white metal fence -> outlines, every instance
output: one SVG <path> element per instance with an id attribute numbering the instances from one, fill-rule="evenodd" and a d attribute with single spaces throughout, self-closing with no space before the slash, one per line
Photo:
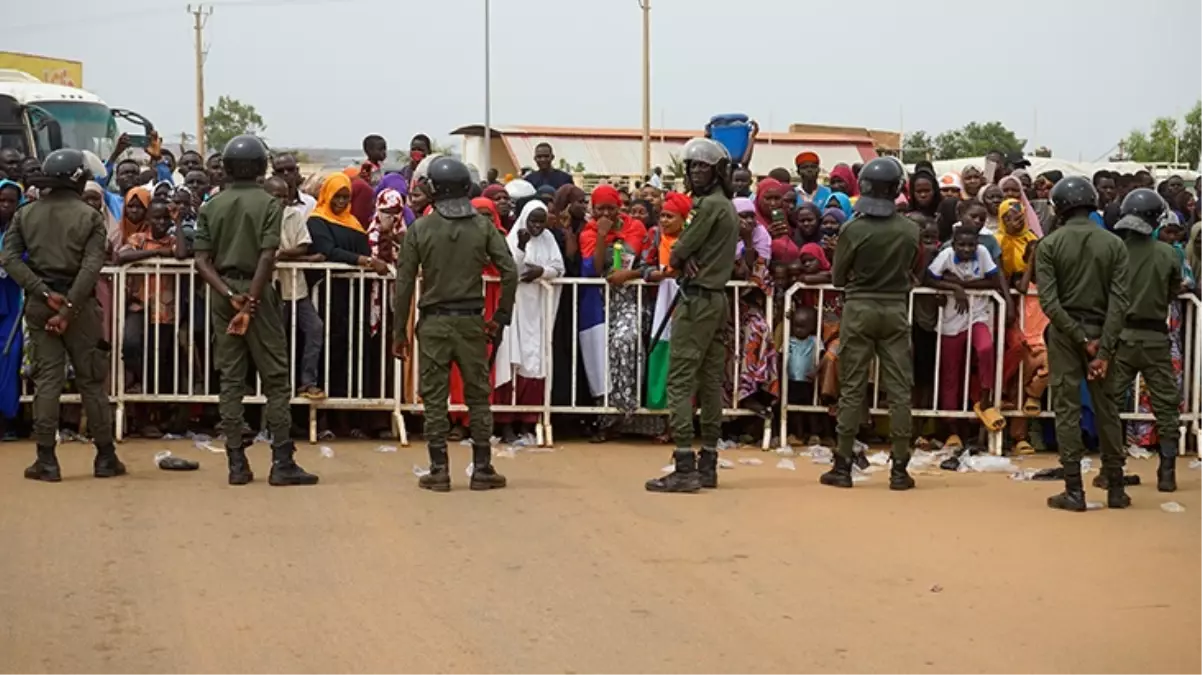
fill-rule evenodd
<path id="1" fill-rule="evenodd" d="M 296 302 L 313 302 L 322 324 L 318 383 L 328 395 L 318 401 L 294 394 L 291 405 L 307 407 L 310 442 L 316 441 L 318 411 L 388 412 L 393 432 L 407 445 L 409 433 L 402 413 L 423 414 L 425 407 L 419 397 L 420 349 L 412 327 L 420 316 L 416 308 L 406 332 L 410 337 L 410 359 L 405 365 L 389 356 L 393 330 L 392 298 L 395 278 L 332 263 L 280 263 L 279 268 L 294 297 L 302 286 L 311 288 L 309 299 L 284 301 L 289 354 L 290 381 L 295 388 L 303 343 Z M 145 404 L 217 404 L 218 378 L 213 362 L 209 304 L 215 298 L 190 261 L 161 258 L 129 265 L 105 267 L 97 291 L 111 318 L 109 334 L 114 356 L 109 379 L 109 398 L 116 407 L 117 438 L 124 437 L 127 406 Z M 573 403 L 582 377 L 579 339 L 571 340 L 571 357 L 566 365 L 553 358 L 558 305 L 551 293 L 543 293 L 545 387 L 540 405 L 518 405 L 515 385 L 509 401 L 492 403 L 492 412 L 537 414 L 536 435 L 540 446 L 553 443 L 553 416 L 561 414 L 667 416 L 669 411 L 645 408 L 645 368 L 639 365 L 634 376 L 638 407 L 624 412 L 612 403 L 609 382 L 591 405 L 554 403 L 551 396 L 556 367 L 570 367 Z M 1201 302 L 1193 295 L 1182 295 L 1183 410 L 1180 422 L 1202 440 L 1202 332 L 1196 327 Z M 744 324 L 738 293 L 755 285 L 749 281 L 730 281 L 733 352 L 728 360 L 725 418 L 753 417 L 760 413 L 740 406 L 739 387 L 743 372 Z M 579 336 L 581 293 L 584 288 L 602 288 L 605 344 L 609 345 L 614 288 L 599 278 L 564 278 L 535 282 L 546 289 L 559 288 L 577 311 L 560 321 L 570 321 L 570 336 Z M 911 407 L 915 418 L 968 419 L 977 417 L 968 400 L 972 342 L 968 340 L 960 403 L 955 409 L 941 409 L 939 391 L 943 359 L 942 340 L 937 338 L 931 407 Z M 775 437 L 786 444 L 788 413 L 828 413 L 816 385 L 811 401 L 789 405 L 789 334 L 787 320 L 779 349 L 779 412 Z M 993 291 L 967 291 L 993 303 L 994 376 L 991 389 L 993 408 L 1002 409 L 1006 314 L 1001 296 Z M 649 354 L 655 286 L 634 280 L 637 363 L 644 365 Z M 819 332 L 823 324 L 823 299 L 839 290 L 829 285 L 795 284 L 785 292 L 784 308 L 793 307 L 798 292 L 814 293 Z M 868 410 L 872 416 L 886 415 L 877 362 L 872 373 Z M 258 377 L 248 385 L 246 404 L 266 403 Z M 1144 421 L 1155 419 L 1151 413 L 1138 413 L 1138 394 L 1122 419 Z M 768 448 L 774 435 L 771 417 L 763 420 L 761 447 Z M 1001 453 L 1005 429 L 989 433 L 989 450 Z M 776 309 L 768 297 L 764 311 L 771 341 Z M 909 311 L 912 324 L 914 297 L 942 293 L 925 287 L 912 292 Z M 28 379 L 23 379 L 22 402 L 32 401 Z M 1023 418 L 1023 410 L 1002 410 L 1006 418 Z M 609 349 L 604 349 L 604 372 L 611 373 Z M 63 402 L 78 403 L 78 394 L 64 394 Z M 1038 416 L 1045 419 L 1054 417 L 1049 404 Z M 465 412 L 466 406 L 456 401 L 448 409 Z M 1020 363 L 1018 375 L 1019 388 L 1026 378 Z M 937 322 L 942 323 L 944 308 L 940 302 Z"/>

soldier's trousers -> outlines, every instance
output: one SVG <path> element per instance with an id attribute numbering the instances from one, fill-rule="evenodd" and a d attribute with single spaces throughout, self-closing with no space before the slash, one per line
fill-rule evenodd
<path id="1" fill-rule="evenodd" d="M 448 400 L 450 393 L 450 366 L 453 361 L 458 365 L 464 384 L 464 400 L 469 410 L 471 435 L 475 443 L 488 443 L 492 431 L 493 419 L 489 406 L 490 384 L 487 353 L 488 337 L 484 330 L 484 318 L 478 315 L 456 316 L 424 314 L 417 325 L 420 361 L 420 393 L 425 409 L 424 433 L 429 449 L 446 449 L 446 437 L 450 429 L 448 414 Z"/>
<path id="2" fill-rule="evenodd" d="M 673 439 L 677 448 L 691 448 L 693 436 L 693 397 L 696 393 L 700 414 L 700 429 L 703 448 L 714 449 L 720 437 L 722 413 L 722 387 L 726 356 L 722 335 L 728 319 L 728 303 L 726 291 L 710 291 L 693 288 L 687 290 L 688 296 L 682 296 L 674 314 L 670 340 L 667 382 L 667 405 L 670 412 Z"/>
<path id="3" fill-rule="evenodd" d="M 247 377 L 250 364 L 257 370 L 267 402 L 265 408 L 266 423 L 274 444 L 286 443 L 290 437 L 290 407 L 291 389 L 288 360 L 289 350 L 284 331 L 279 300 L 273 288 L 269 286 L 264 290 L 245 336 L 227 335 L 227 327 L 237 312 L 227 299 L 211 294 L 212 333 L 214 337 L 214 362 L 219 372 L 220 383 L 219 408 L 227 449 L 240 449 L 244 419 L 243 397 L 248 392 Z M 223 278 L 235 293 L 249 292 L 250 281 Z"/>
<path id="4" fill-rule="evenodd" d="M 853 457 L 855 436 L 859 429 L 874 356 L 879 359 L 881 384 L 887 396 L 890 413 L 890 427 L 894 452 L 908 456 L 912 424 L 910 407 L 913 385 L 913 363 L 911 353 L 911 331 L 908 321 L 908 303 L 904 300 L 879 300 L 852 298 L 846 301 L 840 323 L 840 339 L 838 355 L 839 392 L 837 421 L 838 453 L 845 458 Z"/>
<path id="5" fill-rule="evenodd" d="M 66 376 L 66 359 L 68 354 L 75 368 L 75 383 L 81 397 L 90 432 L 97 446 L 113 444 L 112 414 L 105 386 L 111 362 L 111 346 L 103 332 L 101 308 L 95 298 L 88 298 L 69 321 L 67 331 L 61 336 L 45 332 L 44 325 L 54 313 L 41 299 L 27 299 L 25 315 L 33 351 L 33 378 L 35 385 L 33 407 L 35 440 L 39 446 L 55 446 L 60 417 L 60 399 Z"/>
<path id="6" fill-rule="evenodd" d="M 1173 370 L 1169 337 L 1160 335 L 1154 339 L 1142 339 L 1120 340 L 1110 367 L 1108 376 L 1117 411 L 1129 409 L 1128 398 L 1136 373 L 1140 374 L 1146 386 L 1154 415 L 1159 438 L 1162 446 L 1172 445 L 1175 451 L 1179 436 L 1179 408 L 1181 401 L 1181 393 Z M 1136 390 L 1135 398 L 1140 394 Z"/>
<path id="7" fill-rule="evenodd" d="M 1095 422 L 1099 437 L 1102 464 L 1104 468 L 1121 468 L 1124 463 L 1122 443 L 1122 425 L 1115 400 L 1108 385 L 1114 379 L 1114 371 L 1110 370 L 1106 379 L 1089 381 L 1087 377 L 1089 359 L 1083 348 L 1070 337 L 1049 326 L 1046 333 L 1052 402 L 1055 419 L 1056 436 L 1062 466 L 1080 462 L 1085 451 L 1080 424 L 1082 410 L 1080 387 L 1082 382 L 1086 383 L 1094 411 Z M 1095 339 L 1101 335 L 1101 327 L 1085 326 L 1089 339 Z"/>

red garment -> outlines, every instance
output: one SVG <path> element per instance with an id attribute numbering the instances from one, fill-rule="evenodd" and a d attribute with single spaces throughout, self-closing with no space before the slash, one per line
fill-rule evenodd
<path id="1" fill-rule="evenodd" d="M 519 405 L 538 406 L 543 404 L 545 389 L 545 378 L 534 379 L 528 378 L 516 375 L 516 398 L 514 394 L 514 382 L 506 383 L 495 390 L 493 397 L 493 404 L 502 405 L 514 404 Z M 523 423 L 534 424 L 538 423 L 540 415 L 536 412 L 524 412 L 516 413 L 496 412 L 494 416 L 494 421 L 501 424 L 510 423 Z"/>
<path id="2" fill-rule="evenodd" d="M 846 183 L 850 191 L 849 196 L 854 197 L 859 196 L 859 187 L 853 170 L 846 164 L 841 163 L 835 166 L 830 173 L 831 178 L 839 177 Z"/>
<path id="3" fill-rule="evenodd" d="M 662 210 L 674 213 L 678 215 L 683 219 L 687 219 L 692 209 L 692 200 L 687 196 L 678 192 L 669 192 L 664 195 Z"/>
<path id="4" fill-rule="evenodd" d="M 594 206 L 601 206 L 608 205 L 621 207 L 622 203 L 621 195 L 613 186 L 605 184 L 601 184 L 594 189 L 591 195 L 591 201 Z"/>
<path id="5" fill-rule="evenodd" d="M 483 198 L 486 198 L 491 201 L 495 201 L 496 197 L 506 193 L 507 196 L 507 192 L 504 186 L 499 184 L 492 184 L 483 189 Z"/>
<path id="6" fill-rule="evenodd" d="M 831 266 L 823 248 L 818 243 L 808 243 L 800 248 L 800 255 L 811 255 L 819 261 L 819 270 L 824 272 L 830 270 Z"/>
<path id="7" fill-rule="evenodd" d="M 484 293 L 484 318 L 489 321 L 499 306 L 501 290 L 499 281 L 486 281 Z M 450 403 L 465 404 L 463 379 L 457 365 L 452 363 L 450 379 Z M 501 226 L 500 217 L 495 204 L 491 199 L 481 197 L 472 200 L 472 207 L 488 209 L 494 224 L 498 230 L 504 232 Z M 467 426 L 470 422 L 470 415 L 466 412 L 457 412 L 451 411 L 449 415 L 453 423 Z M 499 272 L 491 263 L 483 268 L 483 277 L 499 277 Z M 495 372 L 489 373 L 492 402 L 498 402 L 495 389 Z M 487 348 L 487 354 L 490 359 L 494 345 L 490 342 Z"/>
<path id="8" fill-rule="evenodd" d="M 352 213 L 361 224 L 370 224 L 374 218 L 375 210 L 375 201 L 374 190 L 370 184 L 360 178 L 356 177 L 352 179 L 352 185 L 350 209 Z"/>
<path id="9" fill-rule="evenodd" d="M 765 178 L 757 183 L 757 188 L 755 202 L 755 213 L 757 223 L 762 226 L 771 234 L 772 228 L 772 214 L 768 210 L 764 200 L 770 195 L 782 196 L 787 190 L 787 186 L 773 178 Z M 771 243 L 771 260 L 786 263 L 792 262 L 798 259 L 801 251 L 788 234 L 773 237 Z"/>
<path id="10" fill-rule="evenodd" d="M 620 236 L 628 250 L 638 257 L 642 251 L 647 230 L 642 222 L 627 215 L 618 213 L 619 222 L 612 227 L 607 234 L 604 242 L 605 247 L 612 245 Z M 590 220 L 581 231 L 579 235 L 579 249 L 582 256 L 587 257 L 593 256 L 597 246 L 598 228 L 596 220 Z"/>

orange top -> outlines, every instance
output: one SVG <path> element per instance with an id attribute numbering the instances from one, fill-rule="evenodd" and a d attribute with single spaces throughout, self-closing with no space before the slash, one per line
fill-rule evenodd
<path id="1" fill-rule="evenodd" d="M 140 306 L 144 308 L 149 307 L 149 319 L 152 324 L 170 324 L 174 322 L 175 300 L 175 275 L 166 270 L 156 278 L 152 269 L 144 273 L 137 271 L 131 272 L 130 293 Z M 170 236 L 157 240 L 152 238 L 148 232 L 137 232 L 129 236 L 125 248 L 140 251 L 170 249 L 174 243 Z"/>
<path id="2" fill-rule="evenodd" d="M 1045 349 L 1044 331 L 1050 322 L 1042 310 L 1038 296 L 1028 295 L 1023 298 L 1022 310 L 1024 315 L 1024 343 L 1033 351 L 1041 351 Z M 1033 283 L 1029 290 L 1036 290 Z"/>

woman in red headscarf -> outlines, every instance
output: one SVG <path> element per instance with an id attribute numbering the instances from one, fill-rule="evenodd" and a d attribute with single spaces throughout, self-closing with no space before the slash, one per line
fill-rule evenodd
<path id="1" fill-rule="evenodd" d="M 622 411 L 619 416 L 601 416 L 593 442 L 604 442 L 613 426 L 624 418 L 629 418 L 639 406 L 638 375 L 642 365 L 638 357 L 638 346 L 641 339 L 637 310 L 639 287 L 623 285 L 641 257 L 647 229 L 643 223 L 621 212 L 622 199 L 618 191 L 610 185 L 599 185 L 591 195 L 593 217 L 579 234 L 582 276 L 608 278 L 612 285 L 608 294 L 609 306 L 605 305 L 606 295 L 599 286 L 584 286 L 580 292 L 579 323 L 581 351 L 592 396 L 604 400 L 608 394 L 608 405 Z M 606 338 L 606 318 L 608 318 L 608 342 Z"/>
<path id="2" fill-rule="evenodd" d="M 782 201 L 787 187 L 781 182 L 771 178 L 765 178 L 757 183 L 755 201 L 756 221 L 766 229 L 772 238 L 771 247 L 771 259 L 785 265 L 798 259 L 799 252 L 797 244 L 792 240 L 787 213 L 783 207 Z"/>

